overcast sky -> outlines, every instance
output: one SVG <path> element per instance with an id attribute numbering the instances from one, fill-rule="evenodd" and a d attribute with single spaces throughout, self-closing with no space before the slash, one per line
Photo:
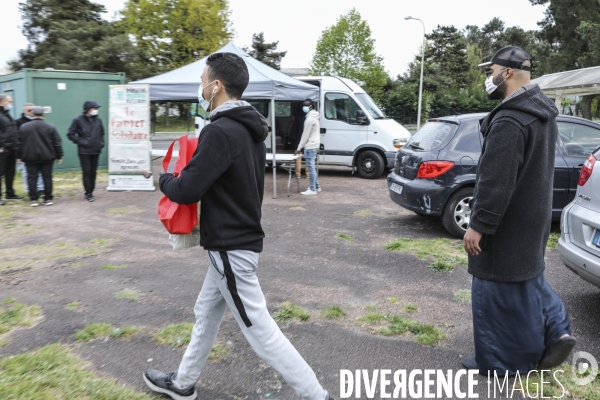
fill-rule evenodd
<path id="1" fill-rule="evenodd" d="M 424 22 L 426 32 L 430 32 L 438 25 L 453 25 L 461 30 L 467 25 L 481 26 L 498 16 L 508 26 L 519 26 L 526 30 L 538 28 L 537 22 L 542 20 L 545 6 L 532 6 L 529 0 L 423 0 L 419 1 L 375 0 L 321 0 L 316 2 L 280 0 L 229 0 L 232 25 L 235 32 L 234 43 L 239 46 L 250 46 L 253 33 L 263 32 L 267 42 L 279 41 L 278 50 L 288 52 L 281 64 L 283 68 L 308 67 L 318 40 L 323 30 L 336 23 L 339 16 L 345 14 L 354 6 L 370 26 L 378 54 L 383 57 L 385 68 L 392 77 L 403 73 L 419 49 L 423 36 L 423 29 L 419 21 L 403 19 L 408 15 L 419 18 Z M 2 0 L 2 11 L 0 15 L 0 73 L 8 60 L 16 58 L 18 49 L 25 48 L 27 43 L 20 30 L 21 20 L 18 8 L 19 0 Z M 107 19 L 113 18 L 114 14 L 124 7 L 125 0 L 96 0 L 97 3 L 104 4 L 108 10 Z"/>

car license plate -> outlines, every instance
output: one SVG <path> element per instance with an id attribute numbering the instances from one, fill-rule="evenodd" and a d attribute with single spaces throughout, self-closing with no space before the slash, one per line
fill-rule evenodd
<path id="1" fill-rule="evenodd" d="M 600 247 L 600 230 L 598 229 L 597 229 L 594 234 L 593 241 L 592 239 L 592 244 L 598 247 Z"/>
<path id="2" fill-rule="evenodd" d="M 395 183 L 391 183 L 390 188 L 390 189 L 398 194 L 402 194 L 403 188 L 402 186 Z"/>

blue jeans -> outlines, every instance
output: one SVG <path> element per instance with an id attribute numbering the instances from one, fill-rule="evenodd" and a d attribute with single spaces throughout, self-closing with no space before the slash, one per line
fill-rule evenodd
<path id="1" fill-rule="evenodd" d="M 28 178 L 27 169 L 25 163 L 21 163 L 22 172 L 22 176 L 24 187 L 26 193 L 29 193 L 28 182 Z M 37 184 L 37 191 L 44 191 L 44 185 L 42 176 L 41 171 L 38 175 Z"/>
<path id="2" fill-rule="evenodd" d="M 315 191 L 320 188 L 320 184 L 319 184 L 317 172 L 315 166 L 317 151 L 316 149 L 304 149 L 304 156 L 307 166 L 309 172 L 310 190 Z"/>

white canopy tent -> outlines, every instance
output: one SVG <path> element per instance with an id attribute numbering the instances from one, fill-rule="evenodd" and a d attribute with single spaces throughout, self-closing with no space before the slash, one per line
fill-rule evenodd
<path id="1" fill-rule="evenodd" d="M 549 97 L 555 99 L 556 108 L 561 108 L 561 99 L 568 96 L 580 96 L 600 94 L 600 66 L 582 69 L 568 71 L 557 73 L 544 75 L 531 82 L 538 84 L 544 93 Z"/>
<path id="2" fill-rule="evenodd" d="M 258 61 L 230 42 L 216 52 L 230 52 L 238 55 L 243 58 L 248 68 L 249 74 L 249 84 L 242 97 L 245 100 L 270 100 L 271 133 L 273 160 L 273 188 L 274 198 L 277 198 L 276 183 L 276 146 L 275 123 L 275 101 L 301 101 L 308 98 L 319 102 L 319 88 L 291 77 Z M 133 82 L 129 84 L 150 84 L 150 101 L 174 101 L 197 102 L 201 74 L 206 64 L 206 57 L 192 63 L 174 70 L 153 77 Z"/>

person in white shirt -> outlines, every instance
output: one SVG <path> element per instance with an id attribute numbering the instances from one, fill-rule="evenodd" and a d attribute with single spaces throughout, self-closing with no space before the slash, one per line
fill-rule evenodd
<path id="1" fill-rule="evenodd" d="M 304 156 L 309 174 L 310 185 L 308 189 L 300 194 L 304 195 L 315 195 L 322 190 L 321 189 L 318 179 L 315 163 L 318 150 L 320 146 L 320 130 L 319 113 L 314 108 L 314 102 L 310 99 L 305 99 L 303 103 L 303 110 L 306 114 L 302 136 L 295 154 L 301 154 L 304 148 Z"/>

